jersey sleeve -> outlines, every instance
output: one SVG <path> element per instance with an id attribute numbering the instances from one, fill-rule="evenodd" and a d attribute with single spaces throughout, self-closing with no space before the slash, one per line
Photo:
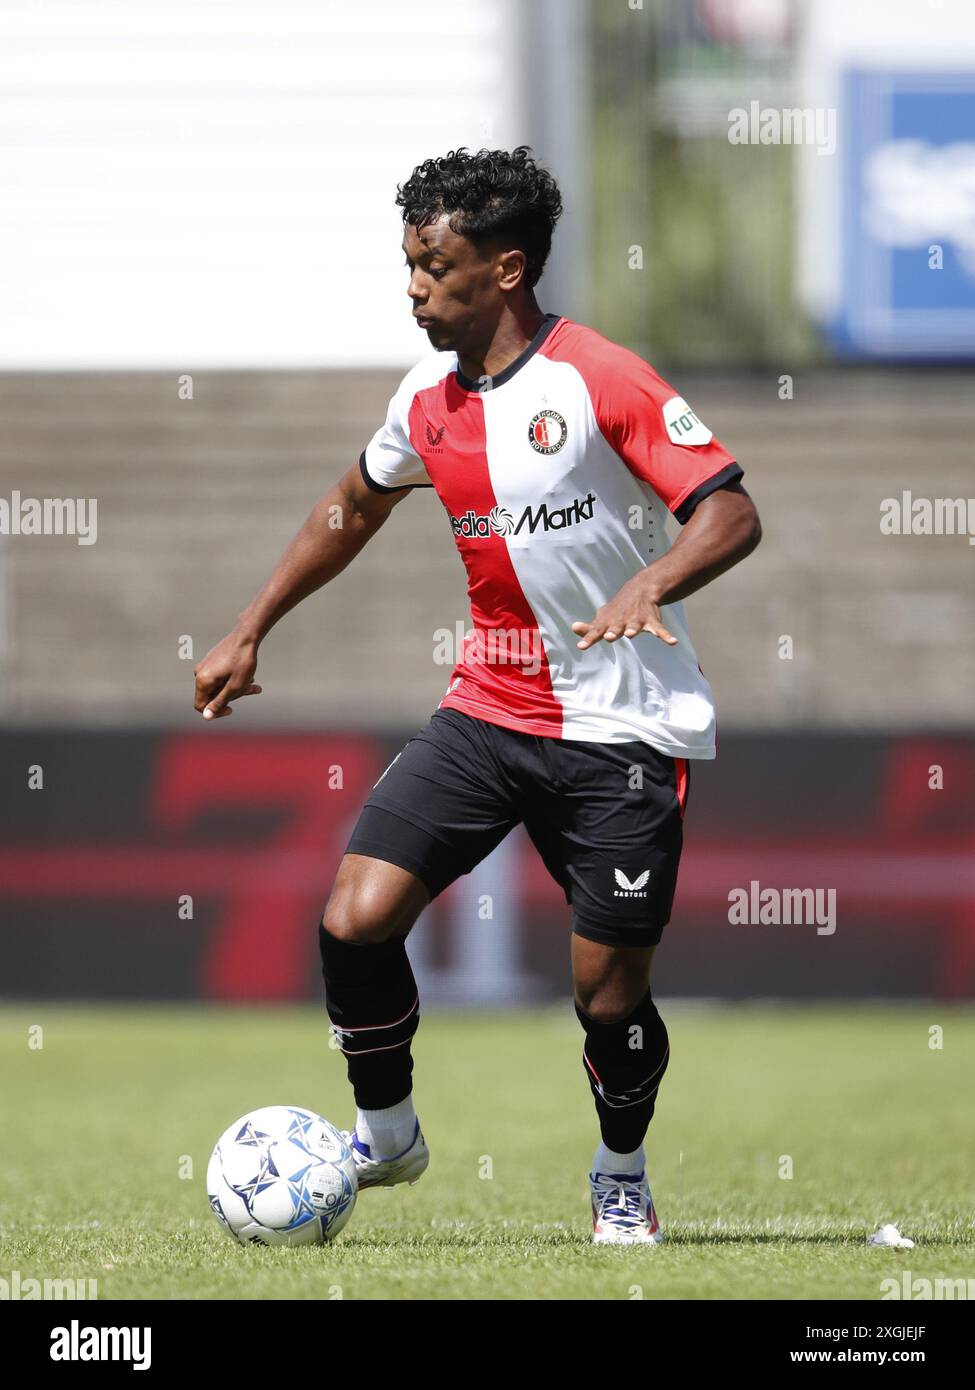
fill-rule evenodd
<path id="1" fill-rule="evenodd" d="M 600 429 L 632 473 L 649 484 L 681 524 L 686 523 L 700 501 L 714 491 L 743 476 L 743 469 L 680 395 L 642 359 L 625 350 L 612 365 L 612 370 L 599 373 L 595 383 L 594 404 Z"/>
<path id="2" fill-rule="evenodd" d="M 359 463 L 364 481 L 374 490 L 380 492 L 391 492 L 414 486 L 432 486 L 424 465 L 410 442 L 409 414 L 414 392 L 404 381 L 390 401 L 385 420 L 361 453 Z"/>

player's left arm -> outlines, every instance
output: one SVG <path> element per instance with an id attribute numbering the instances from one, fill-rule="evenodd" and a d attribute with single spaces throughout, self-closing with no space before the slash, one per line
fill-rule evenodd
<path id="1" fill-rule="evenodd" d="M 700 500 L 667 554 L 654 561 L 627 581 L 610 601 L 603 605 L 589 622 L 577 621 L 571 625 L 582 650 L 601 640 L 612 642 L 647 630 L 669 645 L 676 645 L 678 640 L 663 624 L 660 608 L 678 601 L 700 589 L 753 552 L 762 537 L 758 509 L 738 480 L 728 483 Z"/>

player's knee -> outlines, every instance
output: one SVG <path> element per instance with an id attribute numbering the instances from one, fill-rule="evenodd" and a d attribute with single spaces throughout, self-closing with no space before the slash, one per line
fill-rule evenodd
<path id="1" fill-rule="evenodd" d="M 619 1022 L 627 1018 L 633 1013 L 646 993 L 645 983 L 642 990 L 626 991 L 618 988 L 576 986 L 576 1000 L 580 1008 L 596 1023 L 612 1023 Z"/>
<path id="2" fill-rule="evenodd" d="M 353 904 L 342 903 L 336 906 L 329 905 L 321 922 L 326 932 L 335 939 L 350 944 L 380 944 L 388 940 L 392 930 L 390 924 L 379 916 L 372 914 Z"/>
<path id="3" fill-rule="evenodd" d="M 321 922 L 324 930 L 336 939 L 351 944 L 379 944 L 389 939 L 395 928 L 395 918 L 380 894 L 371 891 L 367 886 L 358 885 L 354 888 L 333 890 Z"/>

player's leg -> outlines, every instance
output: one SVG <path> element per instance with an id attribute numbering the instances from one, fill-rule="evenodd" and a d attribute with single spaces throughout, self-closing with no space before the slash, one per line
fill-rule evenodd
<path id="1" fill-rule="evenodd" d="M 583 1063 L 595 1104 L 600 1136 L 589 1173 L 593 1243 L 656 1244 L 664 1239 L 647 1175 L 644 1142 L 670 1055 L 668 1032 L 651 995 L 649 980 L 654 944 L 618 944 L 602 937 L 606 928 L 592 927 L 576 916 L 572 939 L 572 958 L 576 1013 L 585 1033 Z"/>
<path id="2" fill-rule="evenodd" d="M 655 945 L 615 947 L 592 941 L 573 932 L 571 940 L 571 954 L 576 1003 L 598 1022 L 614 1022 L 632 1012 L 649 988 Z"/>
<path id="3" fill-rule="evenodd" d="M 429 898 L 429 890 L 418 876 L 402 866 L 358 853 L 345 854 L 318 931 L 327 1009 L 334 1035 L 344 1055 L 357 1109 L 353 1132 L 363 1156 L 387 1163 L 413 1155 L 406 1165 L 415 1179 L 426 1165 L 425 1152 L 413 1104 L 411 1040 L 419 1024 L 418 990 L 404 941 Z M 379 1174 L 360 1164 L 360 1185 Z"/>
<path id="4" fill-rule="evenodd" d="M 670 916 L 683 837 L 682 822 L 687 780 L 685 765 L 642 743 L 592 744 L 566 740 L 551 753 L 561 785 L 559 804 L 534 817 L 528 829 L 553 875 L 562 883 L 573 909 L 572 956 L 576 1012 L 585 1034 L 583 1065 L 595 1102 L 601 1137 L 591 1172 L 595 1240 L 656 1241 L 662 1238 L 646 1178 L 643 1144 L 669 1058 L 669 1038 L 650 991 L 650 969 L 655 947 Z"/>
<path id="5" fill-rule="evenodd" d="M 373 788 L 353 832 L 319 931 L 327 1010 L 346 1061 L 358 1111 L 353 1135 L 362 1186 L 415 1179 L 426 1165 L 426 1150 L 413 1107 L 411 1041 L 419 1022 L 418 992 L 404 941 L 422 909 L 451 883 L 483 859 L 517 822 L 504 763 L 495 747 L 496 729 L 455 711 L 438 711 L 423 731 L 411 739 Z"/>
<path id="6" fill-rule="evenodd" d="M 643 1142 L 653 1116 L 657 1094 L 669 1060 L 668 1032 L 650 992 L 650 969 L 655 946 L 607 945 L 572 933 L 572 962 L 576 1014 L 586 1034 L 583 1059 L 595 1103 L 602 1138 L 593 1161 L 593 1172 L 642 1174 L 645 1167 Z"/>

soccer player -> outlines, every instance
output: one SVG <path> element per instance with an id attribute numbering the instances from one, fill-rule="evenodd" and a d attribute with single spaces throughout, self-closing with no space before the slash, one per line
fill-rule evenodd
<path id="1" fill-rule="evenodd" d="M 258 596 L 196 670 L 196 706 L 206 720 L 230 716 L 232 699 L 261 692 L 254 680 L 259 642 L 287 611 L 340 572 L 417 486 L 436 489 L 467 571 L 473 624 L 442 701 L 374 785 L 348 843 L 319 930 L 326 1009 L 345 1057 L 358 1113 L 350 1137 L 362 1187 L 417 1181 L 430 1159 L 413 1103 L 411 1041 L 420 1020 L 417 989 L 404 941 L 425 906 L 522 823 L 572 909 L 571 961 L 586 1071 L 602 1135 L 590 1172 L 593 1238 L 596 1243 L 654 1243 L 663 1238 L 645 1169 L 643 1144 L 669 1057 L 668 1034 L 650 992 L 651 960 L 672 912 L 691 762 L 715 757 L 713 698 L 690 641 L 681 601 L 745 557 L 761 539 L 757 511 L 741 484 L 742 470 L 685 401 L 645 361 L 587 327 L 539 306 L 535 294 L 562 205 L 557 183 L 524 146 L 510 152 L 460 149 L 419 165 L 398 192 L 412 314 L 433 348 L 404 378 L 359 460 L 316 505 Z M 668 511 L 683 527 L 672 547 L 663 528 Z"/>

